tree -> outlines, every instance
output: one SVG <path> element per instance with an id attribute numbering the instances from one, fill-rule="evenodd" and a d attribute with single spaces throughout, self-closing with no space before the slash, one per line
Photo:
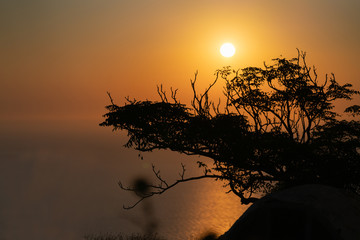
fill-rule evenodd
<path id="1" fill-rule="evenodd" d="M 133 207 L 144 199 L 155 194 L 160 194 L 182 182 L 206 178 L 219 179 L 225 181 L 233 193 L 240 197 L 242 203 L 246 204 L 256 201 L 255 193 L 267 194 L 277 188 L 310 183 L 321 183 L 346 189 L 360 194 L 360 120 L 337 120 L 340 115 L 333 111 L 335 101 L 341 99 L 351 100 L 352 96 L 360 93 L 352 88 L 351 84 L 340 85 L 332 74 L 320 82 L 315 68 L 307 66 L 305 53 L 298 51 L 298 56 L 292 59 L 275 58 L 272 65 L 264 64 L 263 68 L 249 67 L 236 71 L 228 67 L 216 71 L 214 81 L 204 92 L 199 94 L 196 89 L 197 73 L 191 82 L 193 97 L 190 107 L 180 103 L 176 96 L 177 90 L 172 90 L 169 98 L 161 86 L 157 88 L 161 101 L 140 101 L 127 99 L 127 103 L 122 106 L 116 105 L 110 95 L 111 104 L 105 108 L 109 111 L 104 115 L 105 120 L 100 126 L 109 126 L 116 130 L 124 130 L 128 132 L 129 140 L 125 146 L 145 153 L 158 149 L 167 149 L 189 155 L 198 155 L 213 159 L 213 165 L 209 166 L 199 161 L 199 167 L 203 168 L 203 175 L 195 177 L 185 178 L 185 167 L 183 167 L 180 179 L 171 184 L 162 179 L 160 172 L 152 168 L 159 184 L 147 184 L 147 190 L 140 195 L 140 200 L 129 208 Z M 219 79 L 225 82 L 223 104 L 216 104 L 209 99 L 209 92 Z M 344 110 L 355 117 L 359 116 L 360 108 L 357 104 Z M 120 187 L 126 190 L 138 192 L 136 187 L 124 187 L 120 182 Z"/>

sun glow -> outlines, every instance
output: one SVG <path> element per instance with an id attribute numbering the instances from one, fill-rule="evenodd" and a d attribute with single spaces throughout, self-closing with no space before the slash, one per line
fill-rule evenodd
<path id="1" fill-rule="evenodd" d="M 225 57 L 232 57 L 235 53 L 236 50 L 234 46 L 232 45 L 234 44 L 229 43 L 225 43 L 221 46 L 220 51 L 221 55 Z"/>

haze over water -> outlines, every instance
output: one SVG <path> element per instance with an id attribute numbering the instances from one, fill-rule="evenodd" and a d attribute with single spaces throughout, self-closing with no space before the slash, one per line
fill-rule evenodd
<path id="1" fill-rule="evenodd" d="M 173 179 L 181 169 L 180 162 L 188 166 L 195 166 L 198 159 L 163 151 L 145 155 L 143 160 L 138 159 L 138 152 L 122 148 L 125 137 L 98 126 L 96 121 L 72 120 L 49 120 L 47 121 L 1 121 L 1 126 L 6 126 L 0 137 L 0 191 L 2 195 L 0 199 L 0 218 L 1 228 L 0 239 L 81 239 L 86 234 L 111 233 L 143 233 L 148 223 L 148 216 L 144 216 L 144 207 L 151 207 L 153 211 L 152 221 L 158 224 L 157 232 L 171 240 L 190 239 L 210 230 L 220 234 L 228 229 L 244 210 L 237 197 L 225 193 L 221 182 L 207 181 L 199 181 L 195 183 L 185 183 L 158 197 L 154 197 L 131 210 L 122 210 L 122 204 L 128 205 L 136 201 L 132 193 L 122 191 L 117 184 L 120 179 L 126 184 L 136 177 L 145 176 L 151 177 L 151 162 L 155 163 L 165 178 Z M 188 176 L 197 172 L 189 169 Z"/>

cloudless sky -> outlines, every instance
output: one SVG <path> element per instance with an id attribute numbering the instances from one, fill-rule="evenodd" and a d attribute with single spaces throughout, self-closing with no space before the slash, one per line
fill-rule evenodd
<path id="1" fill-rule="evenodd" d="M 142 172 L 151 173 L 149 169 L 142 169 L 149 161 L 138 161 L 137 152 L 120 148 L 124 138 L 98 126 L 109 100 L 105 92 L 110 91 L 116 103 L 122 104 L 126 95 L 141 100 L 159 100 L 156 91 L 156 86 L 163 83 L 165 89 L 172 87 L 179 89 L 179 97 L 183 103 L 189 103 L 192 96 L 190 80 L 198 70 L 198 87 L 201 91 L 213 81 L 215 70 L 229 65 L 236 69 L 252 66 L 262 67 L 264 61 L 270 63 L 272 58 L 283 56 L 288 58 L 297 57 L 297 48 L 307 52 L 308 65 L 316 65 L 320 79 L 332 71 L 340 83 L 352 83 L 356 89 L 360 90 L 360 0 L 354 0 L 233 0 L 6 0 L 0 0 L 0 193 L 0 238 L 13 239 L 76 239 L 88 232 L 141 231 L 122 219 L 121 205 L 129 203 L 128 196 L 116 186 L 118 180 L 131 179 Z M 191 232 L 182 223 L 186 224 L 195 231 L 200 231 L 199 226 L 208 227 L 212 225 L 220 227 L 219 233 L 224 232 L 237 217 L 239 208 L 223 195 L 223 188 L 218 188 L 212 183 L 201 185 L 195 184 L 193 188 L 185 186 L 154 200 L 164 230 L 171 236 L 175 226 L 185 235 Z M 187 164 L 196 161 L 166 152 L 161 155 L 151 154 L 148 160 L 161 162 L 165 173 L 176 178 L 180 160 Z M 230 58 L 223 58 L 218 50 L 223 42 L 232 42 L 236 48 L 236 54 Z M 219 97 L 223 88 L 220 81 L 210 96 Z M 358 96 L 352 104 L 360 104 Z M 202 188 L 204 194 L 199 194 L 198 188 Z M 130 217 L 137 212 L 129 212 Z"/>
<path id="2" fill-rule="evenodd" d="M 251 66 L 261 66 L 264 60 L 269 63 L 271 59 L 280 56 L 295 57 L 297 48 L 308 52 L 308 63 L 316 65 L 322 78 L 325 73 L 334 72 L 340 82 L 349 82 L 359 89 L 360 85 L 359 63 L 360 49 L 360 2 L 356 0 L 274 1 L 259 0 L 249 1 L 218 1 L 212 0 L 186 1 L 136 0 L 132 1 L 114 0 L 35 0 L 31 1 L 19 0 L 0 0 L 0 117 L 5 118 L 86 117 L 100 116 L 104 113 L 103 106 L 109 103 L 105 91 L 110 91 L 119 103 L 128 95 L 140 99 L 156 99 L 156 85 L 163 83 L 166 88 L 174 87 L 179 89 L 179 95 L 185 102 L 191 95 L 189 80 L 198 69 L 199 73 L 199 89 L 203 88 L 211 82 L 215 70 L 230 65 L 236 69 Z M 232 42 L 237 49 L 236 55 L 228 60 L 220 55 L 219 48 L 223 42 Z"/>

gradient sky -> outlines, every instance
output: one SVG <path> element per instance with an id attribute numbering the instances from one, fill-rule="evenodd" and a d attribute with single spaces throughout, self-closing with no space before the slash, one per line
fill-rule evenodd
<path id="1" fill-rule="evenodd" d="M 321 75 L 334 72 L 339 82 L 351 82 L 358 90 L 360 86 L 359 59 L 360 53 L 360 2 L 356 0 L 325 0 L 287 1 L 283 0 L 225 1 L 206 0 L 194 1 L 173 1 L 73 0 L 0 0 L 0 116 L 4 118 L 87 117 L 101 116 L 108 101 L 105 91 L 110 91 L 119 103 L 128 95 L 140 99 L 156 99 L 156 85 L 163 83 L 166 88 L 174 87 L 180 89 L 180 97 L 186 100 L 191 96 L 189 80 L 198 69 L 200 88 L 210 84 L 215 70 L 230 65 L 236 69 L 251 66 L 261 66 L 263 62 L 279 56 L 295 57 L 297 48 L 308 52 L 308 63 L 316 65 Z M 224 42 L 232 42 L 237 48 L 237 54 L 228 60 L 219 54 L 219 47 Z"/>
<path id="2" fill-rule="evenodd" d="M 116 103 L 123 103 L 126 95 L 141 100 L 158 100 L 155 86 L 162 84 L 167 88 L 178 88 L 181 101 L 188 104 L 192 96 L 190 80 L 198 70 L 198 88 L 203 89 L 212 82 L 215 70 L 229 65 L 236 69 L 252 66 L 259 66 L 281 55 L 290 58 L 297 56 L 297 48 L 307 52 L 307 63 L 316 66 L 320 77 L 333 72 L 340 83 L 352 83 L 356 89 L 360 89 L 360 0 L 305 0 L 301 1 L 283 0 L 166 0 L 0 0 L 0 239 L 77 239 L 85 233 L 103 231 L 140 231 L 139 227 L 125 225 L 120 205 L 128 203 L 128 195 L 119 190 L 116 183 L 120 179 L 129 179 L 151 170 L 143 168 L 144 162 L 138 161 L 137 152 L 120 147 L 125 140 L 107 129 L 98 127 L 109 101 L 106 91 L 110 91 Z M 163 228 L 170 236 L 179 219 L 197 230 L 202 226 L 226 224 L 218 231 L 224 232 L 237 217 L 234 200 L 226 200 L 222 187 L 210 183 L 192 188 L 184 187 L 154 201 L 159 207 L 158 218 L 163 220 Z M 169 176 L 177 177 L 179 161 L 196 162 L 183 156 L 162 152 L 149 155 L 150 160 L 159 161 Z M 233 58 L 222 58 L 219 49 L 223 42 L 232 42 L 238 50 Z M 176 209 L 183 212 L 171 212 L 172 204 L 185 204 Z M 220 82 L 212 96 L 220 95 L 222 87 Z M 139 208 L 125 216 L 141 212 Z M 201 208 L 204 198 L 208 208 Z M 358 96 L 352 104 L 360 104 Z M 229 218 L 226 212 L 235 214 Z M 202 220 L 194 223 L 200 215 Z M 185 195 L 186 200 L 177 200 Z"/>

